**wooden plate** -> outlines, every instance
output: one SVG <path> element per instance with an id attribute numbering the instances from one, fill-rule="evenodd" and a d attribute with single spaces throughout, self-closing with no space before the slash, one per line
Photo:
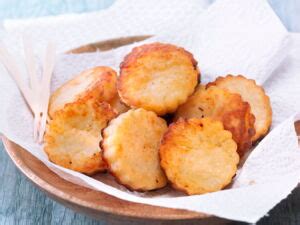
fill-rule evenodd
<path id="1" fill-rule="evenodd" d="M 155 223 L 164 219 L 164 224 L 221 224 L 227 223 L 229 221 L 204 214 L 184 210 L 180 210 L 158 207 L 130 202 L 119 199 L 106 194 L 76 185 L 61 178 L 46 167 L 43 163 L 19 146 L 2 136 L 2 140 L 6 150 L 12 160 L 17 167 L 25 176 L 50 197 L 68 207 L 80 213 L 83 213 L 98 219 L 103 219 L 111 221 L 123 221 L 142 222 Z M 134 42 L 144 40 L 150 36 L 137 36 L 133 37 L 115 39 L 83 46 L 68 52 L 75 53 L 92 52 L 98 50 L 107 50 Z M 296 126 L 298 135 L 300 133 L 300 122 Z"/>

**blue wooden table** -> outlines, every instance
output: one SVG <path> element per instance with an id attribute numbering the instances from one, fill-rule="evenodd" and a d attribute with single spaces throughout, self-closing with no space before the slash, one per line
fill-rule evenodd
<path id="1" fill-rule="evenodd" d="M 30 183 L 16 168 L 10 160 L 4 149 L 0 142 L 0 225 L 35 225 L 39 224 L 44 225 L 83 225 L 106 224 L 106 221 L 97 221 L 76 213 L 69 209 L 50 199 Z M 19 18 L 37 16 L 55 15 L 63 13 L 75 12 L 77 13 L 103 9 L 113 4 L 114 0 L 79 0 L 75 1 L 69 0 L 47 0 L 43 1 L 37 0 L 0 0 L 0 19 L 11 18 Z M 262 219 L 258 224 L 272 224 L 293 225 L 300 224 L 300 189 L 297 189 L 285 200 L 278 205 L 270 212 L 270 216 Z M 270 4 L 289 30 L 295 32 L 300 32 L 300 0 L 269 0 Z M 129 224 L 124 221 L 120 221 L 124 224 Z M 238 224 L 233 222 L 232 224 Z M 211 0 L 206 1 L 212 2 Z"/>

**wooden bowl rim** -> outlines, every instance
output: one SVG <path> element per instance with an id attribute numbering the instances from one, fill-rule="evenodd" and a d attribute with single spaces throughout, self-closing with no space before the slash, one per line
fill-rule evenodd
<path id="1" fill-rule="evenodd" d="M 151 214 L 142 215 L 132 211 L 117 211 L 115 207 L 109 207 L 101 205 L 96 205 L 78 198 L 75 196 L 61 190 L 50 183 L 44 180 L 34 173 L 30 168 L 18 155 L 17 151 L 18 151 L 17 147 L 23 149 L 28 154 L 32 154 L 26 150 L 6 137 L 2 135 L 2 141 L 7 153 L 17 168 L 35 185 L 47 194 L 50 194 L 50 197 L 54 196 L 59 199 L 78 206 L 118 216 L 129 217 L 139 219 L 164 220 L 184 220 L 212 218 L 212 215 L 185 210 L 166 208 L 168 207 L 161 207 L 138 203 L 133 203 L 134 204 L 138 204 L 151 207 L 159 208 L 162 210 L 166 209 L 170 209 L 175 211 L 179 211 L 178 216 L 163 214 L 155 215 Z M 66 183 L 67 181 L 57 175 L 48 168 L 49 172 L 53 173 Z M 129 201 L 119 199 L 121 201 L 126 202 L 129 204 L 133 204 Z M 112 198 L 117 198 L 102 192 L 101 193 L 108 196 Z M 37 160 L 46 167 L 40 160 L 36 159 Z M 72 183 L 71 185 L 80 186 Z M 98 192 L 98 191 L 90 189 L 93 191 Z"/>

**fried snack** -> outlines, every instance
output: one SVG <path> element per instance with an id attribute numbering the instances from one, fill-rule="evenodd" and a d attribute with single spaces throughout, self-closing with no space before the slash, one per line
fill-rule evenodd
<path id="1" fill-rule="evenodd" d="M 236 151 L 237 147 L 236 143 L 233 141 L 231 132 L 224 130 L 222 123 L 209 118 L 197 119 L 196 118 L 185 120 L 181 118 L 176 122 L 170 125 L 167 132 L 164 134 L 160 150 L 161 165 L 165 172 L 168 179 L 172 184 L 174 188 L 181 190 L 190 195 L 212 192 L 220 190 L 230 183 L 237 170 L 237 165 L 239 161 L 239 156 Z"/>
<path id="2" fill-rule="evenodd" d="M 49 114 L 52 119 L 55 111 L 57 111 L 63 108 L 65 104 L 75 102 L 82 99 L 88 99 L 93 98 L 96 102 L 108 101 L 112 100 L 117 93 L 116 87 L 117 75 L 115 71 L 108 67 L 95 67 L 95 68 L 87 70 L 81 73 L 74 78 L 70 80 L 64 84 L 53 93 L 50 99 L 49 108 Z"/>
<path id="3" fill-rule="evenodd" d="M 154 112 L 147 111 L 143 109 L 132 109 L 120 115 L 115 119 L 111 121 L 108 127 L 103 130 L 103 140 L 101 144 L 103 151 L 103 157 L 107 164 L 110 172 L 111 172 L 118 182 L 124 185 L 131 190 L 144 191 L 152 190 L 164 187 L 167 182 L 166 178 L 160 166 L 158 149 L 161 139 L 164 133 L 167 129 L 167 125 L 165 121 L 157 116 Z"/>
<path id="4" fill-rule="evenodd" d="M 251 112 L 250 105 L 246 102 L 244 102 L 239 94 L 235 94 L 228 91 L 215 86 L 212 86 L 207 89 L 203 86 L 199 86 L 194 94 L 182 105 L 178 109 L 175 115 L 175 120 L 181 117 L 186 118 L 199 118 L 210 117 L 214 119 L 219 120 L 223 123 L 225 129 L 231 132 L 234 140 L 238 146 L 238 152 L 241 158 L 247 150 L 251 147 L 252 143 L 251 139 L 255 134 L 254 124 L 255 122 L 255 118 Z"/>
<path id="5" fill-rule="evenodd" d="M 215 85 L 221 88 L 224 88 L 228 90 L 233 93 L 237 93 L 241 95 L 243 100 L 249 103 L 251 107 L 251 110 L 255 117 L 256 118 L 255 123 L 256 134 L 252 138 L 253 142 L 257 140 L 266 135 L 271 125 L 272 121 L 272 110 L 269 98 L 265 93 L 264 89 L 260 86 L 256 84 L 255 80 L 248 79 L 241 75 L 236 76 L 230 75 L 225 76 L 227 77 L 219 77 L 213 82 L 206 85 L 209 86 Z"/>
<path id="6" fill-rule="evenodd" d="M 118 115 L 119 114 L 123 113 L 129 110 L 130 108 L 128 106 L 121 102 L 120 98 L 119 97 L 118 93 L 116 93 L 115 97 L 111 100 L 108 102 Z"/>
<path id="7" fill-rule="evenodd" d="M 66 104 L 64 108 L 54 113 L 53 118 L 48 125 L 44 139 L 45 145 L 44 149 L 48 156 L 50 161 L 63 167 L 87 174 L 92 174 L 96 172 L 106 170 L 106 163 L 102 160 L 101 151 L 99 144 L 102 138 L 101 131 L 115 115 L 115 112 L 113 111 L 108 103 L 104 102 L 99 103 L 94 101 L 95 100 L 91 98 L 86 100 L 80 100 L 76 102 Z"/>
<path id="8" fill-rule="evenodd" d="M 122 101 L 126 104 L 134 108 L 142 108 L 155 112 L 159 115 L 174 112 L 179 105 L 185 102 L 188 96 L 192 94 L 198 82 L 199 77 L 199 73 L 196 62 L 192 54 L 183 49 L 169 44 L 153 43 L 151 44 L 147 44 L 134 48 L 131 53 L 128 54 L 120 66 L 120 76 L 118 82 L 118 91 Z"/>

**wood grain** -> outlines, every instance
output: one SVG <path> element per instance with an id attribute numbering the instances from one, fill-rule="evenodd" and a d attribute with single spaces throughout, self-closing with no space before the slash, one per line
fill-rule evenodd
<path id="1" fill-rule="evenodd" d="M 77 54 L 85 52 L 85 53 L 90 52 L 103 51 L 107 51 L 112 49 L 130 44 L 135 42 L 142 41 L 152 36 L 148 35 L 143 35 L 145 36 L 140 36 L 126 37 L 108 40 L 90 44 L 73 49 L 67 52 L 68 53 Z"/>
<path id="2" fill-rule="evenodd" d="M 226 224 L 228 221 L 203 214 L 188 211 L 157 207 L 129 202 L 113 197 L 109 195 L 86 188 L 76 185 L 62 179 L 51 171 L 41 162 L 25 150 L 7 139 L 3 136 L 2 140 L 6 149 L 10 157 L 19 170 L 31 181 L 51 198 L 76 211 L 90 216 L 97 219 L 104 219 L 107 221 L 116 221 L 125 220 L 128 222 L 148 221 L 149 224 L 155 224 L 163 219 L 165 224 L 193 224 L 197 221 L 197 224 Z"/>

